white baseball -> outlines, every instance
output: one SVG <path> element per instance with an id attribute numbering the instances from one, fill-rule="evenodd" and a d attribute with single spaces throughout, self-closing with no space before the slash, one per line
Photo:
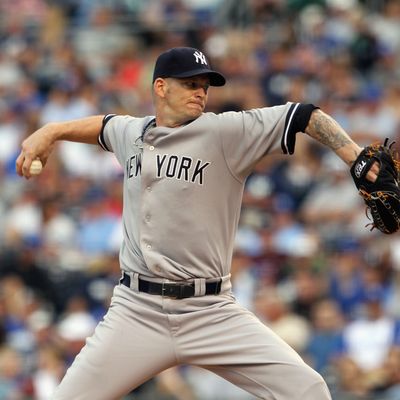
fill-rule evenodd
<path id="1" fill-rule="evenodd" d="M 32 161 L 29 171 L 31 175 L 38 175 L 41 173 L 43 166 L 40 160 L 38 159 L 36 159 Z"/>

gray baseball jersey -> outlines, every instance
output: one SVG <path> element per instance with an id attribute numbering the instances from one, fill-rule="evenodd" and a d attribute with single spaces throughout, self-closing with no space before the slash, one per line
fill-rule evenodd
<path id="1" fill-rule="evenodd" d="M 99 139 L 102 148 L 114 152 L 124 169 L 123 243 L 120 254 L 121 267 L 131 279 L 116 286 L 109 310 L 70 367 L 54 395 L 53 400 L 115 400 L 165 369 L 181 364 L 197 365 L 212 371 L 259 398 L 271 400 L 331 400 L 330 394 L 322 377 L 303 362 L 299 355 L 250 312 L 237 303 L 231 291 L 229 275 L 235 233 L 238 223 L 244 184 L 253 167 L 263 156 L 276 152 L 293 153 L 296 133 L 305 129 L 314 106 L 289 103 L 283 106 L 220 114 L 206 113 L 184 126 L 175 128 L 157 127 L 152 124 L 154 117 L 106 116 Z M 144 276 L 164 289 L 168 281 L 188 280 L 196 286 L 191 298 L 168 297 L 164 292 L 154 294 L 139 289 Z M 221 290 L 208 295 L 206 290 L 218 278 L 222 278 Z"/>
<path id="2" fill-rule="evenodd" d="M 289 143 L 293 141 L 296 128 L 296 114 L 299 104 L 288 103 L 282 106 L 219 114 L 207 113 L 186 125 L 177 128 L 151 127 L 142 137 L 146 126 L 152 121 L 154 117 L 138 118 L 127 116 L 116 116 L 107 122 L 99 141 L 103 148 L 114 152 L 124 170 L 123 243 L 120 256 L 122 270 L 137 272 L 148 276 L 161 277 L 173 280 L 184 280 L 192 278 L 209 278 L 229 275 L 235 235 L 239 219 L 242 196 L 245 180 L 254 166 L 264 155 L 283 151 L 290 152 Z"/>

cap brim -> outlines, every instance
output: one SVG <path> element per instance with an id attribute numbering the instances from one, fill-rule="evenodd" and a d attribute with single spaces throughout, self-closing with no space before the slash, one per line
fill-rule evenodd
<path id="1" fill-rule="evenodd" d="M 177 78 L 185 78 L 199 75 L 203 75 L 205 74 L 209 76 L 210 80 L 210 86 L 224 86 L 226 82 L 226 81 L 225 77 L 221 74 L 215 71 L 206 69 L 202 68 L 204 69 L 199 69 L 195 70 L 187 71 L 185 73 L 170 75 L 170 77 Z"/>

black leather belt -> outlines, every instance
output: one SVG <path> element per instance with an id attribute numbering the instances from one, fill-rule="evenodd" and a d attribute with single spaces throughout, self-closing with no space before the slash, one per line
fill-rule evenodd
<path id="1" fill-rule="evenodd" d="M 139 277 L 138 282 L 138 290 L 149 294 L 158 295 L 179 299 L 193 297 L 195 294 L 195 286 L 194 282 L 170 283 L 161 283 L 144 280 Z M 216 295 L 220 293 L 221 289 L 222 279 L 214 282 L 206 282 L 205 287 L 205 295 Z M 120 283 L 130 288 L 131 279 L 129 275 L 124 272 L 120 282 Z"/>

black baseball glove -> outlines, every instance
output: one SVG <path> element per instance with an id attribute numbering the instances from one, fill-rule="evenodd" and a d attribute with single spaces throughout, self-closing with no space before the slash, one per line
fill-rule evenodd
<path id="1" fill-rule="evenodd" d="M 400 163 L 394 150 L 392 149 L 394 142 L 390 143 L 388 137 L 383 145 L 378 144 L 365 147 L 354 162 L 351 168 L 351 174 L 359 193 L 363 198 L 367 207 L 367 215 L 372 222 L 370 223 L 371 229 L 377 228 L 384 233 L 391 234 L 399 230 L 400 226 L 400 194 L 399 181 Z M 376 161 L 379 163 L 379 171 L 377 179 L 373 182 L 366 178 L 368 172 Z"/>

